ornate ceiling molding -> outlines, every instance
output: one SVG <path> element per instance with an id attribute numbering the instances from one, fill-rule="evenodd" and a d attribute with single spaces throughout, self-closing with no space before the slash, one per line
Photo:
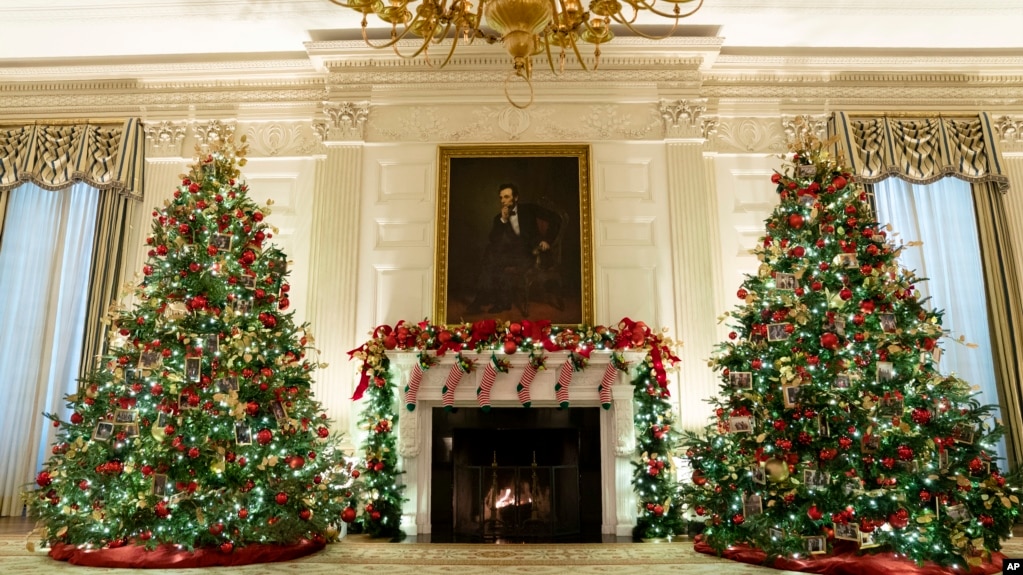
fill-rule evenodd
<path id="1" fill-rule="evenodd" d="M 366 140 L 373 142 L 505 142 L 528 141 L 546 142 L 624 140 L 660 140 L 663 134 L 662 119 L 655 104 L 541 104 L 522 110 L 506 105 L 390 106 L 374 107 L 367 126 Z"/>

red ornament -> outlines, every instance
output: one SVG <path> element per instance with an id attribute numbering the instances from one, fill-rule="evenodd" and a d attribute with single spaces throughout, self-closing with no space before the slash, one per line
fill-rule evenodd
<path id="1" fill-rule="evenodd" d="M 756 358 L 751 361 L 751 368 L 755 370 L 760 370 L 762 367 L 762 361 L 760 358 Z"/>
<path id="2" fill-rule="evenodd" d="M 300 511 L 299 515 L 300 519 L 304 521 L 308 521 L 312 516 L 312 511 L 308 509 L 304 509 Z"/>
<path id="3" fill-rule="evenodd" d="M 268 429 L 263 428 L 257 434 L 257 440 L 260 445 L 265 445 L 269 443 L 272 439 L 272 432 Z"/>
<path id="4" fill-rule="evenodd" d="M 837 335 L 831 332 L 827 332 L 821 335 L 820 340 L 821 346 L 825 348 L 833 351 L 838 349 L 839 343 L 839 339 Z"/>
<path id="5" fill-rule="evenodd" d="M 288 462 L 289 467 L 294 470 L 301 469 L 305 464 L 305 459 L 301 456 L 293 456 Z"/>
<path id="6" fill-rule="evenodd" d="M 285 505 L 288 500 L 288 495 L 283 492 L 279 492 L 275 497 L 276 503 L 280 505 Z"/>
<path id="7" fill-rule="evenodd" d="M 345 523 L 349 523 L 353 522 L 356 518 L 357 514 L 355 509 L 351 507 L 348 507 L 343 510 L 341 514 L 341 518 Z"/>
<path id="8" fill-rule="evenodd" d="M 839 291 L 839 296 L 843 301 L 847 301 L 851 299 L 853 295 L 852 291 L 846 287 Z"/>
<path id="9" fill-rule="evenodd" d="M 232 552 L 234 547 L 233 543 L 229 542 L 225 542 L 220 545 L 220 550 L 224 553 L 230 553 Z"/>
<path id="10" fill-rule="evenodd" d="M 40 487 L 45 487 L 51 484 L 52 480 L 51 475 L 46 471 L 42 471 L 37 475 L 36 482 Z"/>
<path id="11" fill-rule="evenodd" d="M 516 352 L 517 346 L 516 342 L 512 339 L 507 339 L 509 340 L 505 340 L 503 347 L 505 354 L 512 354 Z"/>
<path id="12" fill-rule="evenodd" d="M 733 524 L 737 525 L 741 525 L 744 521 L 745 519 L 743 514 L 735 514 L 732 518 L 732 520 Z"/>
<path id="13" fill-rule="evenodd" d="M 736 294 L 738 298 L 744 300 L 746 299 L 748 295 L 748 291 L 746 289 L 740 288 L 737 292 L 737 294 Z"/>
<path id="14" fill-rule="evenodd" d="M 807 514 L 811 520 L 816 521 L 820 520 L 824 514 L 815 506 L 817 505 L 813 505 L 808 509 Z"/>
<path id="15" fill-rule="evenodd" d="M 801 214 L 797 213 L 792 213 L 788 218 L 788 225 L 792 228 L 798 230 L 802 228 L 805 222 L 805 218 Z"/>
<path id="16" fill-rule="evenodd" d="M 224 525 L 221 523 L 217 523 L 209 526 L 209 531 L 212 535 L 216 536 L 221 534 L 224 529 Z"/>
<path id="17" fill-rule="evenodd" d="M 695 470 L 692 475 L 692 479 L 694 484 L 698 486 L 701 486 L 707 483 L 707 479 L 701 470 Z"/>

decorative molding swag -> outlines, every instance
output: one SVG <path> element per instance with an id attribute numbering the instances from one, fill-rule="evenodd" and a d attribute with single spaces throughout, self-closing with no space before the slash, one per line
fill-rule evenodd
<path id="1" fill-rule="evenodd" d="M 261 122 L 248 124 L 244 132 L 247 136 L 250 147 L 250 157 L 258 156 L 269 157 L 305 156 L 323 153 L 322 144 L 315 127 L 308 122 Z"/>
<path id="2" fill-rule="evenodd" d="M 714 124 L 709 127 L 708 148 L 713 151 L 725 153 L 755 153 L 776 154 L 786 151 L 786 143 L 788 136 L 788 131 L 781 118 L 718 118 Z"/>
<path id="3" fill-rule="evenodd" d="M 389 106 L 374 108 L 367 130 L 367 141 L 382 142 L 487 142 L 531 141 L 546 142 L 570 141 L 641 140 L 656 140 L 662 137 L 662 120 L 655 106 L 651 104 L 610 104 L 604 105 L 536 104 L 524 111 L 508 106 Z"/>
<path id="4" fill-rule="evenodd" d="M 340 102 L 341 103 L 323 102 L 322 114 L 326 117 L 326 121 L 314 122 L 313 129 L 322 143 L 353 141 L 365 141 L 365 128 L 369 115 L 369 108 L 368 103 Z"/>

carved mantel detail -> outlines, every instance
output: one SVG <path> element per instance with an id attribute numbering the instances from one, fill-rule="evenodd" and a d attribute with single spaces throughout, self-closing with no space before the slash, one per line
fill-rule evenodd
<path id="1" fill-rule="evenodd" d="M 338 103 L 332 102 L 323 102 L 322 112 L 326 119 L 313 124 L 313 129 L 323 143 L 346 141 L 363 141 L 365 137 L 365 128 L 369 115 L 369 106 L 365 103 L 343 102 Z"/>
<path id="2" fill-rule="evenodd" d="M 673 100 L 675 101 L 661 100 L 659 108 L 664 127 L 664 135 L 665 139 L 686 138 L 705 138 L 704 126 L 701 122 L 702 115 L 706 110 L 706 100 L 682 100 Z"/>

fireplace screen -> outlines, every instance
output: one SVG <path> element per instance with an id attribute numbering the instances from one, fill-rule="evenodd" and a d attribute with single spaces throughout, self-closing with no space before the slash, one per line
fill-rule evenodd
<path id="1" fill-rule="evenodd" d="M 463 535 L 470 535 L 487 540 L 549 540 L 577 535 L 580 530 L 578 503 L 579 474 L 578 465 L 536 465 L 535 452 L 530 466 L 501 465 L 498 452 L 493 452 L 493 462 L 487 466 L 468 466 L 463 474 L 455 474 L 465 479 L 466 485 L 455 484 L 455 531 Z"/>

